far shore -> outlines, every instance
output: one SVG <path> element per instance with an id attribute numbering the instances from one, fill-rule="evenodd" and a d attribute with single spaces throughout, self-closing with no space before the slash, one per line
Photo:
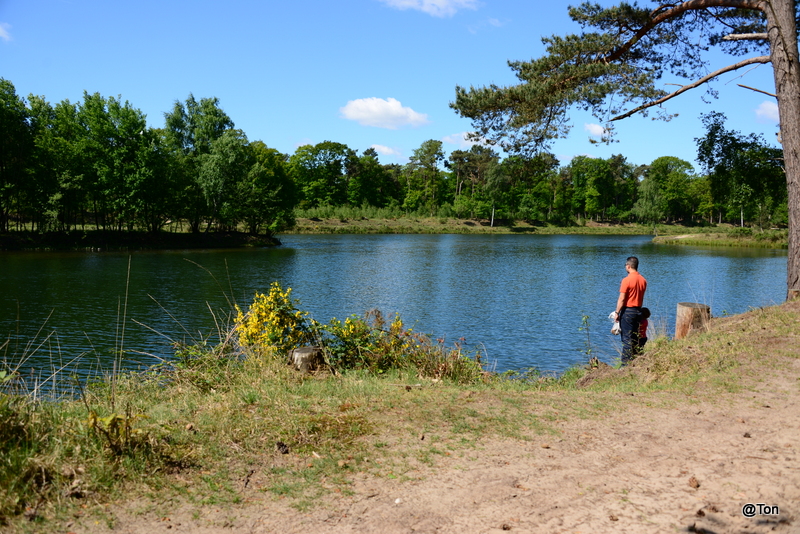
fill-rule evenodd
<path id="1" fill-rule="evenodd" d="M 519 220 L 512 221 L 500 219 L 493 222 L 487 219 L 462 219 L 431 217 L 407 217 L 372 219 L 362 218 L 298 218 L 296 226 L 284 234 L 484 234 L 595 235 L 651 235 L 655 244 L 768 248 L 785 249 L 789 247 L 786 229 L 760 231 L 747 228 L 742 229 L 726 224 L 711 226 L 688 226 L 677 224 L 651 226 L 633 223 L 600 223 L 586 220 L 581 224 L 570 226 L 560 226 L 537 224 Z"/>
<path id="2" fill-rule="evenodd" d="M 137 231 L 74 230 L 69 232 L 38 233 L 29 231 L 0 234 L 0 251 L 83 251 L 87 252 L 265 247 L 281 245 L 280 235 L 313 234 L 464 234 L 487 235 L 519 234 L 558 235 L 638 235 L 653 236 L 653 243 L 668 245 L 714 246 L 788 249 L 788 232 L 784 229 L 759 230 L 722 224 L 714 226 L 688 226 L 676 224 L 651 226 L 633 223 L 598 223 L 591 220 L 569 226 L 557 226 L 518 220 L 459 219 L 439 217 L 408 216 L 392 218 L 297 218 L 295 227 L 276 236 L 247 234 L 243 232 L 217 231 L 196 233 L 163 231 L 155 234 Z"/>
<path id="3" fill-rule="evenodd" d="M 96 230 L 76 230 L 68 232 L 37 233 L 33 232 L 14 232 L 0 235 L 0 251 L 76 251 L 93 252 L 155 250 L 210 249 L 275 246 L 280 244 L 279 240 L 271 236 L 263 235 L 252 235 L 241 232 L 208 232 L 192 233 L 163 231 L 155 234 L 146 232 L 123 232 Z"/>

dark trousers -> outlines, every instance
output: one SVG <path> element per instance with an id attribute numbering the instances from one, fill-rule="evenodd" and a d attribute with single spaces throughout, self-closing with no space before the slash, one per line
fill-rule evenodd
<path id="1" fill-rule="evenodd" d="M 634 357 L 638 351 L 639 343 L 639 332 L 641 320 L 641 313 L 639 308 L 625 308 L 619 320 L 620 324 L 622 345 L 622 360 L 623 364 L 629 363 Z"/>

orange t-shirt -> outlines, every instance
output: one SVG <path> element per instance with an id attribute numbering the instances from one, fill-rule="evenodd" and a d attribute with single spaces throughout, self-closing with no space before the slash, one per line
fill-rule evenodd
<path id="1" fill-rule="evenodd" d="M 642 306 L 644 296 L 647 284 L 646 279 L 636 271 L 632 271 L 621 281 L 620 292 L 625 294 L 624 302 L 623 303 L 624 307 L 638 307 Z"/>

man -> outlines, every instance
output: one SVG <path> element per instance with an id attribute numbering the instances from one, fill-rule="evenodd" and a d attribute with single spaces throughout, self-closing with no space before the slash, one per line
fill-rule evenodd
<path id="1" fill-rule="evenodd" d="M 637 257 L 632 256 L 627 258 L 625 268 L 629 275 L 621 281 L 620 292 L 616 308 L 616 317 L 620 324 L 623 349 L 622 350 L 622 365 L 628 364 L 633 358 L 638 348 L 639 331 L 641 320 L 641 309 L 648 281 L 637 271 L 639 262 Z"/>

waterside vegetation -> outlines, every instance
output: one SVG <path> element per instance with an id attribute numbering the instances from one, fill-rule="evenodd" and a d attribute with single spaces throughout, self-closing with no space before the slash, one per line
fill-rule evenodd
<path id="1" fill-rule="evenodd" d="M 743 247 L 787 249 L 789 232 L 784 228 L 761 229 L 727 224 L 703 225 L 619 223 L 603 223 L 580 218 L 568 227 L 524 220 L 467 218 L 462 219 L 445 216 L 429 216 L 423 213 L 408 214 L 388 208 L 323 206 L 304 210 L 297 210 L 294 225 L 275 235 L 262 234 L 258 235 L 236 230 L 194 233 L 183 230 L 178 227 L 155 233 L 137 231 L 118 232 L 92 228 L 83 230 L 77 229 L 67 232 L 53 232 L 17 231 L 0 235 L 0 250 L 48 250 L 107 251 L 203 249 L 276 246 L 281 244 L 281 236 L 296 234 L 484 234 L 591 235 L 652 235 L 654 244 Z"/>
<path id="2" fill-rule="evenodd" d="M 784 228 L 762 229 L 736 226 L 728 224 L 704 225 L 663 224 L 647 225 L 636 223 L 601 223 L 591 220 L 582 219 L 569 226 L 558 226 L 521 220 L 461 219 L 446 217 L 431 217 L 423 215 L 405 215 L 389 209 L 334 207 L 327 206 L 318 208 L 296 211 L 296 225 L 283 234 L 481 234 L 594 235 L 652 235 L 654 244 L 741 247 L 786 249 L 788 245 L 788 231 Z"/>
<path id="3" fill-rule="evenodd" d="M 724 114 L 714 113 L 704 117 L 707 134 L 697 141 L 701 173 L 688 162 L 666 154 L 650 162 L 630 162 L 622 153 L 606 158 L 576 157 L 564 163 L 547 151 L 501 154 L 492 147 L 480 144 L 446 153 L 443 141 L 425 139 L 404 164 L 382 164 L 374 147 L 358 151 L 334 140 L 298 147 L 293 154 L 284 154 L 248 137 L 224 111 L 217 97 L 176 101 L 164 116 L 164 128 L 148 127 L 145 115 L 126 100 L 85 92 L 81 101 L 51 104 L 42 96 L 19 97 L 11 81 L 0 80 L 0 236 L 23 234 L 21 239 L 55 240 L 48 235 L 101 232 L 107 235 L 150 234 L 181 233 L 206 234 L 240 232 L 269 237 L 292 228 L 298 214 L 315 210 L 388 211 L 406 217 L 489 221 L 491 227 L 512 220 L 536 227 L 583 227 L 586 221 L 622 226 L 672 224 L 691 226 L 733 224 L 761 229 L 788 226 L 788 195 L 779 150 L 759 137 L 726 130 Z"/>
<path id="4" fill-rule="evenodd" d="M 653 242 L 659 244 L 701 246 L 739 247 L 762 248 L 771 248 L 788 249 L 788 231 L 777 229 L 759 232 L 755 232 L 748 228 L 732 228 L 727 231 L 715 232 L 705 232 L 692 234 L 670 235 L 661 235 L 654 237 Z"/>
<path id="5" fill-rule="evenodd" d="M 560 376 L 545 376 L 532 369 L 498 375 L 484 372 L 477 357 L 405 329 L 399 317 L 384 322 L 378 314 L 320 325 L 309 322 L 288 291 L 274 285 L 267 295 L 258 295 L 228 331 L 222 331 L 218 345 L 177 346 L 174 361 L 144 373 L 123 373 L 75 387 L 76 397 L 46 400 L 23 394 L 14 372 L 1 372 L 0 414 L 4 423 L 0 429 L 0 520 L 13 530 L 24 532 L 85 521 L 114 523 L 105 505 L 122 499 L 161 502 L 168 499 L 197 507 L 238 505 L 246 487 L 305 510 L 327 494 L 348 492 L 356 475 L 403 479 L 414 465 L 434 465 L 438 458 L 474 448 L 482 437 L 497 436 L 524 441 L 556 433 L 555 420 L 597 417 L 644 402 L 681 403 L 746 388 L 749 379 L 761 379 L 763 369 L 783 369 L 799 357 L 796 340 L 800 316 L 800 300 L 711 321 L 707 331 L 676 342 L 663 336 L 648 343 L 646 351 L 630 366 L 619 370 L 598 362 L 569 370 Z M 284 349 L 308 341 L 310 337 L 324 346 L 328 365 L 316 374 L 301 374 L 285 364 Z"/>

